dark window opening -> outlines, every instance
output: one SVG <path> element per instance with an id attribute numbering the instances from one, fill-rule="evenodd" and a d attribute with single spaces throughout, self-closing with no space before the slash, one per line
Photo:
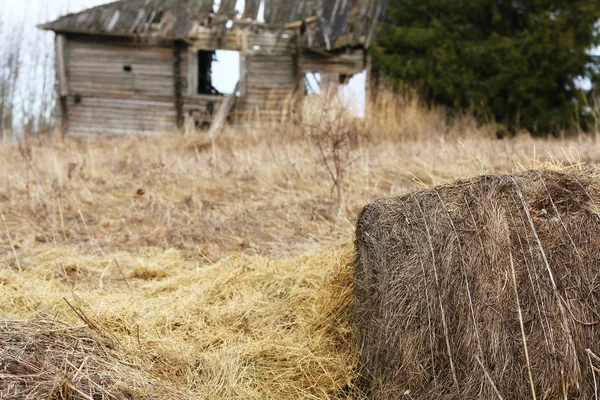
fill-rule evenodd
<path id="1" fill-rule="evenodd" d="M 81 95 L 77 94 L 74 96 L 74 100 L 75 104 L 80 104 L 82 102 L 82 98 Z"/>
<path id="2" fill-rule="evenodd" d="M 340 74 L 339 77 L 339 84 L 343 85 L 347 85 L 352 77 L 353 75 L 344 74 Z"/>
<path id="3" fill-rule="evenodd" d="M 152 12 L 147 16 L 146 23 L 149 24 L 160 24 L 162 20 L 163 15 L 163 11 L 162 10 L 159 10 Z"/>
<path id="4" fill-rule="evenodd" d="M 124 67 L 123 65 L 123 70 L 126 72 L 132 72 L 132 66 L 130 65 L 125 65 Z"/>
<path id="5" fill-rule="evenodd" d="M 215 58 L 215 52 L 207 51 L 198 51 L 197 55 L 198 59 L 198 86 L 197 90 L 198 94 L 218 95 L 221 94 L 212 84 L 212 64 Z"/>

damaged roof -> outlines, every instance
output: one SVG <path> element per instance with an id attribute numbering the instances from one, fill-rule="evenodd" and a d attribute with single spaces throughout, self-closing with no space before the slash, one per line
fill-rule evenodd
<path id="1" fill-rule="evenodd" d="M 174 40 L 184 40 L 192 42 L 198 27 L 214 28 L 234 25 L 253 23 L 264 28 L 273 30 L 284 29 L 292 25 L 301 32 L 305 46 L 330 49 L 339 47 L 363 45 L 367 47 L 377 21 L 383 13 L 387 0 L 245 0 L 243 13 L 239 15 L 236 8 L 237 2 L 243 0 L 221 0 L 217 6 L 213 0 L 122 0 L 91 8 L 78 13 L 66 15 L 38 27 L 56 32 L 124 36 L 150 36 Z M 260 10 L 264 10 L 264 21 L 258 22 Z"/>

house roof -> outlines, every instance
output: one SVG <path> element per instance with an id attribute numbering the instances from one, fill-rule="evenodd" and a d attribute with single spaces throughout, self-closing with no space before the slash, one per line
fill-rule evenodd
<path id="1" fill-rule="evenodd" d="M 296 21 L 302 21 L 312 17 L 317 26 L 312 33 L 315 37 L 310 39 L 310 47 L 323 47 L 329 49 L 342 46 L 365 44 L 372 34 L 374 27 L 386 4 L 386 0 L 246 0 L 243 15 L 237 16 L 236 3 L 242 0 L 221 0 L 218 10 L 214 10 L 214 0 L 120 0 L 61 17 L 38 27 L 58 32 L 122 36 L 152 36 L 166 39 L 193 40 L 194 29 L 199 26 L 213 27 L 220 25 L 225 26 L 230 19 L 243 23 L 256 20 L 261 6 L 264 11 L 264 27 L 276 30 Z"/>
<path id="2" fill-rule="evenodd" d="M 71 14 L 61 17 L 56 20 L 39 26 L 42 29 L 50 30 L 58 32 L 68 32 L 123 36 L 153 35 L 164 38 L 175 39 L 187 39 L 193 26 L 199 23 L 213 11 L 213 2 L 205 0 L 122 0 L 91 8 L 78 13 Z"/>

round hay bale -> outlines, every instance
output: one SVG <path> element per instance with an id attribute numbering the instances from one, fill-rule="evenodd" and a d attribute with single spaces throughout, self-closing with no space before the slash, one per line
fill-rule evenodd
<path id="1" fill-rule="evenodd" d="M 597 377 L 594 371 L 600 361 L 600 305 L 600 179 L 595 171 L 572 172 L 531 171 L 516 175 L 485 176 L 403 196 L 376 201 L 366 206 L 359 218 L 356 231 L 355 322 L 362 366 L 362 387 L 372 399 L 522 399 L 595 398 Z"/>

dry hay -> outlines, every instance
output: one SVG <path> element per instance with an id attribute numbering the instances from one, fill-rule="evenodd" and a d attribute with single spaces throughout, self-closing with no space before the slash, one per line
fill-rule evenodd
<path id="1" fill-rule="evenodd" d="M 138 253 L 91 253 L 69 248 L 46 248 L 19 253 L 20 271 L 11 253 L 0 257 L 0 316 L 30 321 L 41 315 L 57 315 L 70 326 L 31 322 L 0 324 L 0 360 L 45 360 L 43 376 L 37 378 L 43 383 L 30 398 L 60 400 L 52 394 L 66 382 L 88 396 L 103 393 L 106 399 L 129 399 L 121 389 L 126 388 L 134 399 L 343 399 L 357 373 L 357 360 L 350 323 L 352 299 L 352 277 L 353 251 L 336 249 L 323 253 L 277 260 L 254 256 L 231 256 L 213 265 L 201 265 L 185 259 L 184 252 L 175 250 L 144 249 Z M 13 387 L 7 399 L 26 398 L 31 388 Z M 17 382 L 19 372 L 0 371 L 0 393 L 6 393 L 3 380 L 7 373 Z M 71 393 L 69 400 L 84 398 Z M 90 328 L 75 328 L 83 323 Z"/>
<path id="2" fill-rule="evenodd" d="M 600 191 L 598 174 L 594 171 L 561 172 L 531 171 L 516 175 L 486 176 L 411 194 L 377 201 L 367 206 L 359 218 L 356 237 L 357 254 L 355 320 L 363 370 L 363 385 L 375 399 L 452 399 L 597 398 L 596 354 L 600 354 L 600 271 L 598 267 L 600 252 Z"/>
<path id="3" fill-rule="evenodd" d="M 0 323 L 0 399 L 99 400 L 109 400 L 123 399 L 127 400 L 156 398 L 163 396 L 173 399 L 182 397 L 144 378 L 139 371 L 141 367 L 123 357 L 122 350 L 116 342 L 90 329 L 87 325 L 75 326 L 52 320 L 41 319 L 25 320 L 17 320 L 3 319 Z"/>

